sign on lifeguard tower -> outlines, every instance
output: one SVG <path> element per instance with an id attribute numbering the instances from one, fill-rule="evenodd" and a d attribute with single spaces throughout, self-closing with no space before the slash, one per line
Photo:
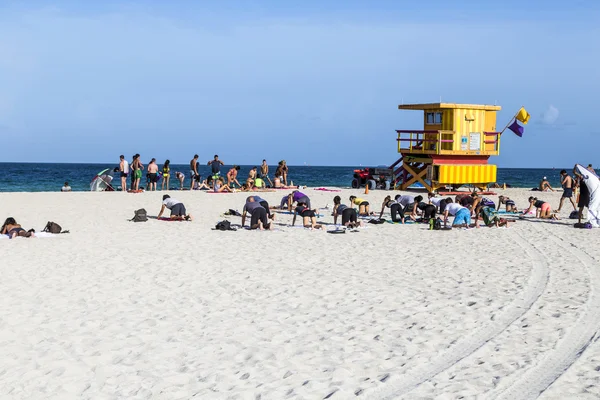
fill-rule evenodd
<path id="1" fill-rule="evenodd" d="M 499 154 L 501 132 L 496 131 L 496 112 L 501 110 L 501 106 L 491 105 L 457 104 L 450 103 L 432 103 L 428 104 L 406 104 L 397 106 L 402 110 L 423 110 L 423 130 L 397 130 L 398 151 L 401 155 L 400 159 L 391 166 L 395 173 L 397 188 L 405 189 L 416 183 L 420 183 L 431 192 L 440 188 L 451 187 L 455 189 L 468 183 L 484 191 L 490 183 L 496 182 L 497 166 L 488 163 L 489 157 Z"/>

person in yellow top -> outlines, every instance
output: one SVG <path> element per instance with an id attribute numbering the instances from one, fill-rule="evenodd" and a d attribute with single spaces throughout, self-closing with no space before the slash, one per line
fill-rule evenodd
<path id="1" fill-rule="evenodd" d="M 350 196 L 349 201 L 353 204 L 359 206 L 359 209 L 358 214 L 361 215 L 370 215 L 369 202 L 363 199 L 359 198 L 355 196 Z"/>
<path id="2" fill-rule="evenodd" d="M 162 170 L 162 176 L 163 178 L 161 186 L 161 190 L 165 190 L 164 189 L 166 183 L 166 187 L 168 191 L 169 190 L 170 170 L 170 160 L 167 159 L 164 164 Z"/>

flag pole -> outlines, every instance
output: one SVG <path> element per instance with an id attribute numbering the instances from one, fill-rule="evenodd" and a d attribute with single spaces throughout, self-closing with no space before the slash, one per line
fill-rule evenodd
<path id="1" fill-rule="evenodd" d="M 515 120 L 521 109 L 519 109 L 515 114 L 509 121 L 503 129 L 504 130 L 500 131 L 500 136 L 506 130 L 511 123 L 512 122 Z M 523 108 L 523 107 L 524 106 L 520 107 Z"/>

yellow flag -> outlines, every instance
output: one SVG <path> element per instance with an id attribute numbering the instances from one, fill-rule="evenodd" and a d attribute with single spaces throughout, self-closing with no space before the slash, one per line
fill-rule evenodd
<path id="1" fill-rule="evenodd" d="M 530 114 L 526 111 L 524 107 L 521 107 L 521 108 L 518 113 L 517 112 L 516 118 L 524 124 L 527 124 L 529 120 L 530 116 Z"/>

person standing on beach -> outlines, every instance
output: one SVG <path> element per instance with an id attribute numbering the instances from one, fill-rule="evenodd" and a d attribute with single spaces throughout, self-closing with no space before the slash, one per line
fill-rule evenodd
<path id="1" fill-rule="evenodd" d="M 270 180 L 269 173 L 269 168 L 267 163 L 265 159 L 263 159 L 262 164 L 260 170 L 260 177 L 264 182 L 264 180 L 268 180 L 270 186 L 273 186 L 273 182 Z"/>
<path id="2" fill-rule="evenodd" d="M 595 174 L 595 171 L 592 165 L 593 164 L 588 164 L 587 168 L 586 169 L 591 172 Z"/>
<path id="3" fill-rule="evenodd" d="M 583 214 L 584 208 L 589 207 L 590 195 L 587 185 L 584 181 L 577 168 L 576 164 L 573 170 L 574 175 L 578 178 L 579 182 L 579 187 L 578 210 L 578 222 L 582 224 Z M 591 163 L 588 169 L 588 171 L 590 166 L 591 168 Z"/>
<path id="4" fill-rule="evenodd" d="M 120 160 L 119 169 L 121 180 L 122 191 L 127 193 L 127 177 L 129 173 L 129 164 L 125 159 L 124 155 L 120 155 Z"/>
<path id="5" fill-rule="evenodd" d="M 149 190 L 154 191 L 156 190 L 156 186 L 158 179 L 158 166 L 156 163 L 156 159 L 154 158 L 153 157 L 147 168 L 149 181 Z"/>
<path id="6" fill-rule="evenodd" d="M 61 188 L 61 192 L 71 192 L 72 190 L 72 188 L 70 187 L 68 182 L 65 182 L 63 187 Z"/>
<path id="7" fill-rule="evenodd" d="M 563 188 L 563 193 L 560 200 L 559 206 L 557 212 L 560 212 L 563 205 L 565 199 L 568 198 L 573 206 L 574 210 L 577 211 L 577 208 L 572 198 L 573 194 L 573 181 L 572 177 L 568 175 L 567 171 L 563 169 L 560 173 L 561 177 L 561 184 Z"/>
<path id="8" fill-rule="evenodd" d="M 161 185 L 161 190 L 165 190 L 164 189 L 166 183 L 166 187 L 168 191 L 169 190 L 170 180 L 170 160 L 167 159 L 163 165 L 162 171 L 163 175 L 163 179 Z"/>
<path id="9" fill-rule="evenodd" d="M 180 182 L 180 190 L 183 190 L 184 188 L 184 184 L 185 174 L 181 172 L 177 171 L 175 174 L 176 179 Z"/>
<path id="10" fill-rule="evenodd" d="M 283 179 L 284 185 L 288 186 L 288 178 L 289 170 L 285 160 L 282 160 L 282 167 Z"/>
<path id="11" fill-rule="evenodd" d="M 134 182 L 132 189 L 133 190 L 139 190 L 139 185 L 144 167 L 140 160 L 140 154 L 135 154 L 133 162 L 132 160 L 131 168 L 133 172 L 133 176 Z"/>
<path id="12" fill-rule="evenodd" d="M 207 165 L 211 166 L 211 171 L 213 179 L 217 179 L 220 174 L 220 167 L 224 165 L 224 164 L 225 163 L 220 160 L 218 155 L 214 155 L 214 159 L 210 161 L 208 161 Z"/>
<path id="13" fill-rule="evenodd" d="M 193 158 L 190 162 L 190 173 L 191 183 L 190 190 L 193 190 L 195 182 L 199 181 L 198 164 L 199 164 L 197 160 L 198 160 L 199 157 L 196 153 Z"/>

